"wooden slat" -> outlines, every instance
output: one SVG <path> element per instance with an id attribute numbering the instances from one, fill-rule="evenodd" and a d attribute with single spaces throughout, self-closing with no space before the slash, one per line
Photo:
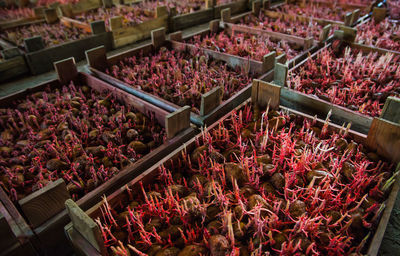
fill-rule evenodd
<path id="1" fill-rule="evenodd" d="M 61 23 L 68 27 L 76 27 L 84 30 L 90 33 L 91 31 L 91 27 L 87 23 L 83 22 L 67 17 L 61 17 L 60 20 Z"/>
<path id="2" fill-rule="evenodd" d="M 381 155 L 394 162 L 400 162 L 400 125 L 381 118 L 374 118 L 368 133 L 367 141 L 367 145 L 372 149 L 377 151 Z"/>
<path id="3" fill-rule="evenodd" d="M 275 65 L 276 52 L 274 51 L 271 52 L 263 56 L 262 68 L 262 72 L 265 73 L 273 69 Z"/>
<path id="4" fill-rule="evenodd" d="M 67 210 L 68 214 L 75 229 L 97 250 L 101 252 L 105 253 L 104 243 L 103 242 L 100 229 L 98 225 L 73 201 L 70 199 L 65 202 L 65 206 Z"/>
<path id="5" fill-rule="evenodd" d="M 274 84 L 281 86 L 286 86 L 287 75 L 288 71 L 288 66 L 280 63 L 276 63 L 274 71 Z"/>
<path id="6" fill-rule="evenodd" d="M 23 56 L 18 56 L 13 58 L 6 60 L 0 62 L 0 82 L 3 82 L 8 80 L 12 78 L 19 77 L 25 74 L 29 73 L 29 69 L 27 65 Z"/>
<path id="7" fill-rule="evenodd" d="M 41 50 L 45 48 L 44 42 L 41 36 L 36 36 L 32 37 L 24 39 L 24 46 L 27 52 L 33 52 Z"/>
<path id="8" fill-rule="evenodd" d="M 89 66 L 99 70 L 104 71 L 108 68 L 106 53 L 106 49 L 103 45 L 86 51 L 85 53 L 86 55 L 86 59 Z"/>
<path id="9" fill-rule="evenodd" d="M 386 16 L 387 12 L 387 9 L 386 8 L 382 8 L 374 7 L 373 9 L 372 16 L 376 23 L 378 23 L 384 20 Z"/>
<path id="10" fill-rule="evenodd" d="M 180 132 L 190 127 L 190 108 L 189 106 L 185 106 L 172 113 L 168 114 L 165 118 L 165 123 L 167 135 L 167 138 L 170 139 L 174 137 Z"/>
<path id="11" fill-rule="evenodd" d="M 383 119 L 388 120 L 392 122 L 400 124 L 400 100 L 399 98 L 390 96 L 386 99 L 385 104 L 381 113 L 380 117 Z"/>
<path id="12" fill-rule="evenodd" d="M 44 10 L 44 16 L 47 23 L 50 24 L 54 23 L 58 21 L 58 17 L 56 9 L 52 8 L 51 8 Z"/>
<path id="13" fill-rule="evenodd" d="M 192 13 L 182 14 L 183 15 L 173 16 L 171 19 L 171 30 L 174 31 L 180 30 L 193 26 L 200 24 L 206 23 L 214 18 L 214 12 L 212 8 L 205 8 L 207 9 L 197 11 Z"/>
<path id="14" fill-rule="evenodd" d="M 54 63 L 55 70 L 57 74 L 58 80 L 59 80 L 61 84 L 69 84 L 70 81 L 76 79 L 78 75 L 78 73 L 74 58 L 72 57 L 67 59 L 59 61 Z"/>
<path id="15" fill-rule="evenodd" d="M 166 29 L 164 28 L 160 28 L 151 31 L 151 38 L 153 47 L 156 49 L 160 48 L 164 43 L 166 39 Z"/>
<path id="16" fill-rule="evenodd" d="M 48 184 L 48 185 L 41 189 L 32 193 L 18 202 L 26 217 L 34 228 L 42 224 L 50 218 L 64 209 L 64 203 L 70 196 L 66 188 L 65 182 L 62 178 L 57 180 Z"/>
<path id="17" fill-rule="evenodd" d="M 224 92 L 224 88 L 222 87 L 216 87 L 214 88 L 208 92 L 202 95 L 201 99 L 200 114 L 202 116 L 204 116 L 208 114 L 218 106 L 220 105 L 222 101 L 222 97 Z"/>
<path id="18" fill-rule="evenodd" d="M 257 104 L 257 105 L 264 109 L 265 109 L 269 104 L 270 108 L 275 109 L 279 107 L 280 103 L 280 98 L 281 86 L 276 85 L 272 83 L 261 81 L 263 80 L 258 80 L 254 79 L 257 84 L 258 82 L 258 86 L 254 89 L 257 90 L 256 94 L 253 96 L 252 94 L 252 100 L 254 99 L 256 100 L 252 102 Z M 253 84 L 254 86 L 254 81 Z"/>

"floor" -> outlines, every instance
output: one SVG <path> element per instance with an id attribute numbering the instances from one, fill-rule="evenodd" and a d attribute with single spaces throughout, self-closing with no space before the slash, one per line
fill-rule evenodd
<path id="1" fill-rule="evenodd" d="M 387 256 L 392 255 L 400 255 L 400 199 L 399 195 L 398 195 L 385 235 L 380 250 L 379 254 Z M 39 83 L 47 81 L 52 79 L 56 79 L 56 75 L 54 71 L 32 77 L 28 77 L 14 81 L 8 82 L 9 83 L 0 84 L 0 98 L 24 89 L 32 87 Z M 112 51 L 106 54 L 109 56 L 125 51 L 128 49 L 142 45 L 150 42 L 150 39 L 142 42 L 124 47 L 120 49 Z M 182 31 L 184 37 L 197 32 L 204 29 L 208 27 L 208 24 L 203 24 Z M 86 70 L 86 61 L 82 61 L 77 63 L 79 72 Z"/>

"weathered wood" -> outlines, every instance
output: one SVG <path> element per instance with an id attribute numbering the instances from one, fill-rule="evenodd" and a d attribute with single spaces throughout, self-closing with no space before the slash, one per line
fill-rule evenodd
<path id="1" fill-rule="evenodd" d="M 18 241 L 10 226 L 9 225 L 8 221 L 4 215 L 6 210 L 5 210 L 3 206 L 0 201 L 0 235 L 2 239 L 0 241 L 0 248 L 2 251 L 13 245 L 18 242 Z"/>
<path id="2" fill-rule="evenodd" d="M 310 49 L 314 44 L 314 40 L 313 37 L 308 37 L 306 38 L 305 38 L 304 42 L 303 49 L 306 50 Z"/>
<path id="3" fill-rule="evenodd" d="M 70 196 L 66 188 L 65 183 L 63 179 L 59 179 L 51 183 L 39 190 L 34 192 L 22 199 L 18 202 L 27 219 L 28 219 L 33 228 L 37 227 L 64 209 L 64 201 L 70 198 Z"/>
<path id="4" fill-rule="evenodd" d="M 155 18 L 160 18 L 166 16 L 170 15 L 169 14 L 166 6 L 157 6 L 156 10 L 156 14 Z"/>
<path id="5" fill-rule="evenodd" d="M 42 17 L 30 17 L 28 18 L 23 18 L 15 20 L 13 20 L 5 22 L 0 22 L 0 29 L 3 30 L 15 28 L 17 27 L 29 25 L 42 23 L 46 22 L 44 18 Z"/>
<path id="6" fill-rule="evenodd" d="M 175 136 L 180 132 L 190 127 L 190 107 L 188 106 L 184 106 L 176 111 L 167 115 L 165 118 L 166 130 L 167 134 L 167 138 L 171 139 Z"/>
<path id="7" fill-rule="evenodd" d="M 104 46 L 100 46 L 86 51 L 85 53 L 86 55 L 86 59 L 89 66 L 102 71 L 105 71 L 108 66 L 107 61 L 106 53 L 106 49 Z"/>
<path id="8" fill-rule="evenodd" d="M 207 9 L 196 11 L 196 12 L 179 15 L 175 16 L 177 15 L 172 16 L 171 21 L 171 30 L 174 31 L 180 30 L 200 24 L 201 24 L 205 23 L 214 19 L 214 12 L 213 8 L 205 8 Z"/>
<path id="9" fill-rule="evenodd" d="M 395 163 L 400 161 L 400 125 L 384 119 L 380 118 L 374 118 L 368 133 L 367 140 L 367 146 L 373 150 L 377 151 L 381 155 Z"/>
<path id="10" fill-rule="evenodd" d="M 4 60 L 6 60 L 19 56 L 21 56 L 21 53 L 17 47 L 11 47 L 13 48 L 4 49 L 0 52 L 1 56 Z"/>
<path id="11" fill-rule="evenodd" d="M 70 199 L 65 201 L 65 206 L 67 210 L 68 214 L 75 229 L 97 250 L 101 252 L 105 253 L 105 249 L 101 234 L 100 228 L 76 203 Z"/>
<path id="12" fill-rule="evenodd" d="M 41 36 L 36 36 L 32 37 L 24 39 L 24 46 L 27 52 L 33 52 L 41 50 L 45 48 L 44 42 Z"/>
<path id="13" fill-rule="evenodd" d="M 281 54 L 277 56 L 276 55 L 275 62 L 276 63 L 286 64 L 287 60 L 287 56 L 286 53 L 283 53 Z"/>
<path id="14" fill-rule="evenodd" d="M 278 108 L 280 104 L 280 96 L 281 86 L 276 85 L 271 83 L 256 79 L 253 80 L 252 96 L 251 98 L 253 103 L 257 104 L 259 106 L 264 109 L 268 106 L 273 109 Z"/>
<path id="15" fill-rule="evenodd" d="M 281 86 L 286 86 L 287 75 L 288 71 L 288 66 L 280 63 L 276 63 L 275 65 L 274 72 L 274 84 Z"/>
<path id="16" fill-rule="evenodd" d="M 357 29 L 350 27 L 345 26 L 341 26 L 340 29 L 341 30 L 343 31 L 343 36 L 342 40 L 344 40 L 350 42 L 354 42 L 357 33 Z"/>
<path id="17" fill-rule="evenodd" d="M 271 0 L 263 0 L 263 8 L 267 10 L 270 9 L 271 5 Z"/>
<path id="18" fill-rule="evenodd" d="M 178 32 L 170 33 L 169 35 L 169 39 L 174 41 L 181 42 L 182 40 L 182 31 L 176 31 Z"/>
<path id="19" fill-rule="evenodd" d="M 396 97 L 391 96 L 386 99 L 385 104 L 381 113 L 380 117 L 383 119 L 388 120 L 392 122 L 400 124 L 400 99 Z"/>
<path id="20" fill-rule="evenodd" d="M 230 9 L 231 14 L 238 14 L 247 11 L 251 8 L 250 1 L 248 0 L 237 0 L 229 3 L 218 5 L 214 7 L 214 18 L 217 19 L 221 18 L 222 13 L 221 11 L 225 9 Z"/>
<path id="21" fill-rule="evenodd" d="M 52 8 L 51 8 L 44 10 L 44 16 L 47 23 L 50 24 L 54 23 L 58 21 L 58 17 L 56 9 Z"/>
<path id="22" fill-rule="evenodd" d="M 85 59 L 85 51 L 95 47 L 103 45 L 109 50 L 112 48 L 112 34 L 109 32 L 100 34 L 89 36 L 85 38 L 74 41 L 67 42 L 62 44 L 34 52 L 30 52 L 26 54 L 26 59 L 32 74 L 38 74 L 43 73 L 49 71 L 53 69 L 53 62 L 54 62 L 71 57 L 74 57 L 76 61 L 79 61 Z"/>
<path id="23" fill-rule="evenodd" d="M 378 23 L 384 20 L 386 16 L 387 12 L 387 9 L 386 8 L 382 8 L 374 7 L 373 10 L 372 14 L 372 18 L 374 19 L 376 23 Z"/>
<path id="24" fill-rule="evenodd" d="M 329 24 L 325 26 L 321 32 L 320 36 L 319 38 L 320 42 L 324 42 L 328 39 L 330 31 L 332 27 L 332 26 L 333 25 Z"/>
<path id="25" fill-rule="evenodd" d="M 276 52 L 274 51 L 271 52 L 263 56 L 262 68 L 262 72 L 265 73 L 273 69 L 275 65 Z"/>
<path id="26" fill-rule="evenodd" d="M 219 22 L 221 21 L 217 20 L 214 20 L 210 21 L 209 25 L 209 29 L 211 33 L 217 33 L 219 30 Z"/>
<path id="27" fill-rule="evenodd" d="M 356 24 L 359 19 L 361 11 L 360 9 L 357 9 L 353 11 L 352 14 L 351 20 L 350 23 L 352 26 Z"/>
<path id="28" fill-rule="evenodd" d="M 226 8 L 226 9 L 221 10 L 221 21 L 227 23 L 231 21 L 231 12 L 230 8 Z"/>
<path id="29" fill-rule="evenodd" d="M 44 17 L 44 10 L 47 9 L 43 6 L 41 6 L 33 8 L 35 17 Z"/>
<path id="30" fill-rule="evenodd" d="M 123 17 L 121 16 L 114 16 L 109 19 L 110 30 L 113 31 L 119 29 L 123 27 Z"/>
<path id="31" fill-rule="evenodd" d="M 58 80 L 63 84 L 69 84 L 69 82 L 76 79 L 78 75 L 78 73 L 74 58 L 73 59 L 72 57 L 67 59 L 59 61 L 54 63 L 55 70 L 57 74 Z"/>
<path id="32" fill-rule="evenodd" d="M 71 222 L 64 227 L 64 228 L 66 236 L 68 237 L 70 241 L 73 241 L 72 245 L 74 249 L 75 254 L 80 255 L 101 256 L 100 252 L 89 243 L 88 243 L 87 239 L 83 236 L 76 230 L 74 228 Z"/>
<path id="33" fill-rule="evenodd" d="M 94 21 L 90 23 L 90 28 L 93 35 L 102 34 L 102 33 L 106 33 L 106 29 L 105 22 L 101 20 L 97 21 Z"/>
<path id="34" fill-rule="evenodd" d="M 347 26 L 351 26 L 352 14 L 353 13 L 350 12 L 346 13 L 346 14 L 344 18 L 344 25 Z"/>
<path id="35" fill-rule="evenodd" d="M 253 1 L 252 4 L 252 12 L 254 15 L 258 15 L 261 9 L 262 5 L 262 4 L 261 0 L 255 0 L 257 1 Z"/>
<path id="36" fill-rule="evenodd" d="M 224 88 L 222 86 L 220 87 L 216 87 L 204 94 L 203 93 L 201 98 L 200 115 L 204 116 L 208 114 L 222 103 L 222 97 L 224 92 Z"/>
<path id="37" fill-rule="evenodd" d="M 157 49 L 163 45 L 166 39 L 166 32 L 165 28 L 160 28 L 151 31 L 151 35 L 152 45 Z"/>
<path id="38" fill-rule="evenodd" d="M 113 1 L 111 0 L 102 0 L 102 4 L 103 8 L 111 8 L 113 5 Z"/>
<path id="39" fill-rule="evenodd" d="M 92 29 L 90 25 L 84 22 L 79 21 L 68 17 L 61 17 L 60 20 L 60 22 L 64 25 L 68 27 L 75 27 L 86 31 L 87 32 L 91 33 L 92 31 Z"/>

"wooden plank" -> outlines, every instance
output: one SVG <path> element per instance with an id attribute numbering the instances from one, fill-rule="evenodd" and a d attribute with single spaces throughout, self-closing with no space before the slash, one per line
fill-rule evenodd
<path id="1" fill-rule="evenodd" d="M 210 33 L 217 33 L 219 30 L 219 22 L 221 22 L 217 19 L 218 20 L 214 20 L 210 21 L 209 26 Z"/>
<path id="2" fill-rule="evenodd" d="M 236 0 L 238 1 L 233 1 L 229 3 L 218 5 L 214 7 L 214 18 L 218 19 L 222 17 L 222 10 L 230 8 L 231 14 L 236 14 L 244 12 L 248 10 L 251 8 L 250 1 L 246 0 Z"/>
<path id="3" fill-rule="evenodd" d="M 372 18 L 374 19 L 376 23 L 379 23 L 385 19 L 387 13 L 387 9 L 386 8 L 382 8 L 374 7 L 373 10 L 372 14 Z"/>
<path id="4" fill-rule="evenodd" d="M 378 52 L 380 54 L 385 54 L 390 53 L 394 55 L 400 55 L 400 53 L 399 51 L 395 51 L 382 48 L 378 48 L 373 46 L 365 45 L 357 43 L 351 43 L 351 48 L 359 49 L 362 51 L 366 53 L 374 52 Z"/>
<path id="5" fill-rule="evenodd" d="M 18 241 L 10 226 L 6 217 L 5 214 L 8 214 L 3 206 L 0 201 L 0 235 L 2 239 L 0 241 L 0 250 L 4 250 L 18 242 Z M 8 217 L 9 220 L 12 217 Z"/>
<path id="6" fill-rule="evenodd" d="M 13 58 L 6 60 L 0 62 L 0 82 L 3 82 L 8 80 L 12 78 L 19 77 L 25 74 L 29 73 L 29 69 L 27 65 L 23 56 L 18 56 Z"/>
<path id="7" fill-rule="evenodd" d="M 270 106 L 270 108 L 275 109 L 279 107 L 280 103 L 280 98 L 281 86 L 276 85 L 272 83 L 267 82 L 260 80 L 258 80 L 257 93 L 255 97 L 256 99 L 255 103 L 259 106 L 264 109 L 268 106 Z M 253 100 L 253 95 L 252 98 Z"/>
<path id="8" fill-rule="evenodd" d="M 50 218 L 64 209 L 64 203 L 70 196 L 66 188 L 65 182 L 62 178 L 57 180 L 48 184 L 48 185 L 41 189 L 32 193 L 18 202 L 27 219 L 34 228 L 42 224 Z"/>
<path id="9" fill-rule="evenodd" d="M 48 8 L 50 9 L 45 9 L 44 12 L 44 16 L 47 23 L 50 24 L 54 23 L 58 21 L 58 17 L 56 9 L 52 8 Z"/>
<path id="10" fill-rule="evenodd" d="M 166 32 L 165 28 L 160 28 L 151 31 L 151 38 L 153 47 L 156 49 L 160 48 L 164 43 L 166 39 Z"/>
<path id="11" fill-rule="evenodd" d="M 393 162 L 400 162 L 400 125 L 384 119 L 380 118 L 374 118 L 371 125 L 367 138 L 367 144 L 372 150 L 376 150 L 379 154 L 385 157 Z"/>
<path id="12" fill-rule="evenodd" d="M 45 48 L 44 42 L 41 36 L 36 36 L 32 37 L 24 39 L 24 46 L 27 52 L 33 52 L 41 50 Z"/>
<path id="13" fill-rule="evenodd" d="M 43 73 L 49 71 L 53 69 L 53 62 L 54 62 L 71 57 L 74 57 L 76 61 L 79 61 L 85 59 L 85 51 L 98 46 L 104 45 L 108 49 L 112 49 L 112 34 L 109 32 L 90 36 L 79 40 L 68 42 L 52 47 L 26 54 L 26 59 L 30 69 L 33 74 L 38 74 Z"/>
<path id="14" fill-rule="evenodd" d="M 167 134 L 167 138 L 170 139 L 174 137 L 180 132 L 190 127 L 190 107 L 188 106 L 184 106 L 176 111 L 167 115 L 165 118 L 166 130 Z"/>
<path id="15" fill-rule="evenodd" d="M 9 21 L 5 22 L 0 22 L 0 29 L 2 30 L 14 28 L 18 27 L 23 26 L 34 24 L 42 23 L 46 22 L 44 18 L 42 17 L 31 17 L 29 18 L 25 18 L 14 20 Z"/>
<path id="16" fill-rule="evenodd" d="M 221 21 L 225 23 L 229 23 L 231 20 L 231 12 L 230 8 L 225 8 L 227 9 L 222 9 L 221 12 Z"/>
<path id="17" fill-rule="evenodd" d="M 208 114 L 218 106 L 222 103 L 222 99 L 224 91 L 224 89 L 221 85 L 221 87 L 216 87 L 204 94 L 203 93 L 201 98 L 200 115 L 204 116 Z"/>
<path id="18" fill-rule="evenodd" d="M 151 32 L 149 31 L 156 29 L 168 26 L 168 16 L 161 17 L 146 21 L 135 25 L 130 27 L 126 27 L 115 30 L 112 31 L 114 38 L 114 48 L 120 47 L 129 44 L 142 40 L 147 39 L 151 37 Z"/>
<path id="19" fill-rule="evenodd" d="M 286 86 L 287 75 L 288 71 L 288 66 L 280 63 L 276 63 L 274 70 L 274 84 L 281 86 Z"/>
<path id="20" fill-rule="evenodd" d="M 359 19 L 361 11 L 360 9 L 357 9 L 353 11 L 352 14 L 351 20 L 350 23 L 352 26 L 356 24 Z"/>
<path id="21" fill-rule="evenodd" d="M 176 31 L 178 32 L 170 33 L 169 35 L 169 39 L 174 41 L 181 42 L 182 42 L 182 31 Z"/>
<path id="22" fill-rule="evenodd" d="M 89 243 L 87 242 L 86 238 L 82 236 L 79 232 L 75 230 L 71 222 L 64 227 L 65 233 L 74 248 L 74 252 L 78 255 L 86 255 L 97 256 L 101 256 L 101 253 Z"/>
<path id="23" fill-rule="evenodd" d="M 59 61 L 54 63 L 55 70 L 57 74 L 58 80 L 59 80 L 61 84 L 69 84 L 71 80 L 76 80 L 78 73 L 74 58 L 72 57 L 67 59 Z"/>
<path id="24" fill-rule="evenodd" d="M 378 227 L 373 237 L 368 249 L 367 255 L 370 256 L 375 256 L 379 255 L 379 249 L 381 245 L 384 235 L 386 231 L 387 225 L 389 223 L 390 217 L 396 201 L 398 194 L 400 190 L 400 179 L 398 175 L 397 175 L 391 191 L 388 198 L 384 204 L 385 205 L 385 209 L 379 222 Z M 400 163 L 399 163 L 396 168 L 396 172 L 400 172 Z"/>
<path id="25" fill-rule="evenodd" d="M 286 64 L 287 60 L 287 58 L 286 53 L 283 53 L 281 54 L 277 56 L 276 55 L 275 62 L 276 63 Z"/>
<path id="26" fill-rule="evenodd" d="M 106 53 L 106 49 L 103 45 L 86 51 L 85 53 L 87 62 L 90 67 L 97 69 L 101 71 L 105 71 L 108 67 Z"/>
<path id="27" fill-rule="evenodd" d="M 205 23 L 214 19 L 214 10 L 211 8 L 206 9 L 197 11 L 192 13 L 182 14 L 183 15 L 173 16 L 171 19 L 171 30 L 174 31 L 180 30 L 200 24 Z"/>
<path id="28" fill-rule="evenodd" d="M 252 4 L 252 13 L 255 15 L 259 15 L 262 5 L 262 4 L 261 0 L 258 0 L 254 1 L 250 4 Z"/>
<path id="29" fill-rule="evenodd" d="M 97 250 L 102 253 L 106 253 L 99 226 L 73 201 L 70 199 L 65 201 L 65 206 L 74 228 L 77 231 Z"/>
<path id="30" fill-rule="evenodd" d="M 400 99 L 396 97 L 391 96 L 386 99 L 385 104 L 381 113 L 380 117 L 383 119 L 388 120 L 392 122 L 400 124 Z"/>
<path id="31" fill-rule="evenodd" d="M 3 49 L 0 53 L 1 57 L 6 60 L 19 56 L 21 56 L 21 53 L 17 47 L 10 47 L 12 48 Z"/>
<path id="32" fill-rule="evenodd" d="M 90 33 L 92 31 L 90 25 L 86 24 L 88 23 L 83 22 L 67 17 L 61 17 L 60 20 L 61 23 L 68 27 L 76 27 L 80 29 L 82 29 Z"/>
<path id="33" fill-rule="evenodd" d="M 262 69 L 262 73 L 265 73 L 273 69 L 275 65 L 276 52 L 274 51 L 271 52 L 263 56 Z"/>
<path id="34" fill-rule="evenodd" d="M 346 14 L 344 18 L 344 25 L 347 26 L 351 26 L 352 14 L 353 13 L 350 12 L 346 13 Z"/>
<path id="35" fill-rule="evenodd" d="M 320 42 L 324 42 L 328 39 L 330 31 L 332 27 L 332 26 L 333 25 L 329 24 L 325 26 L 324 26 L 323 30 L 322 30 L 319 38 Z"/>
<path id="36" fill-rule="evenodd" d="M 341 26 L 340 29 L 341 30 L 344 32 L 343 37 L 342 39 L 349 42 L 354 42 L 357 33 L 357 29 L 350 27 L 345 26 Z"/>

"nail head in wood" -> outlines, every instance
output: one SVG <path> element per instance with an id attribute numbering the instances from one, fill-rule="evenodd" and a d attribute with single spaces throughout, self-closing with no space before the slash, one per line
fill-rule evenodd
<path id="1" fill-rule="evenodd" d="M 73 80 L 77 77 L 78 73 L 74 58 L 72 57 L 67 59 L 66 59 L 56 62 L 54 62 L 54 67 L 56 71 L 58 78 L 61 84 L 69 84 L 71 80 Z"/>
<path id="2" fill-rule="evenodd" d="M 99 21 L 94 21 L 90 23 L 91 30 L 93 35 L 104 33 L 106 32 L 106 28 L 105 23 L 103 20 L 97 20 Z"/>
<path id="3" fill-rule="evenodd" d="M 218 33 L 219 29 L 219 22 L 221 22 L 217 19 L 215 20 L 210 21 L 209 26 L 210 32 L 213 33 Z"/>
<path id="4" fill-rule="evenodd" d="M 230 8 L 226 8 L 222 10 L 221 11 L 221 18 L 222 22 L 225 22 L 229 23 L 231 20 L 231 10 Z"/>
<path id="5" fill-rule="evenodd" d="M 18 202 L 27 219 L 28 219 L 31 225 L 35 228 L 39 226 L 48 220 L 55 215 L 64 210 L 64 204 L 65 200 L 69 199 L 70 197 L 63 179 L 59 179 L 48 184 L 48 185 L 41 189 L 32 193 Z"/>
<path id="6" fill-rule="evenodd" d="M 3 59 L 7 60 L 8 59 L 15 58 L 13 57 L 20 56 L 21 54 L 21 53 L 17 47 L 13 47 L 11 48 L 5 49 L 1 51 L 1 55 Z"/>
<path id="7" fill-rule="evenodd" d="M 278 63 L 276 63 L 274 70 L 274 84 L 281 86 L 286 86 L 287 75 L 288 71 L 288 66 L 284 64 Z"/>
<path id="8" fill-rule="evenodd" d="M 105 71 L 107 68 L 108 67 L 106 54 L 106 49 L 104 45 L 97 47 L 86 51 L 85 53 L 87 62 L 89 66 L 100 71 Z"/>
<path id="9" fill-rule="evenodd" d="M 44 14 L 46 22 L 46 23 L 51 24 L 52 24 L 58 21 L 58 17 L 56 9 L 52 8 L 50 8 L 45 10 L 44 9 Z"/>
<path id="10" fill-rule="evenodd" d="M 271 52 L 263 56 L 262 68 L 262 72 L 265 73 L 273 69 L 275 65 L 276 52 L 274 51 Z"/>
<path id="11" fill-rule="evenodd" d="M 391 96 L 386 99 L 385 104 L 383 108 L 382 112 L 380 116 L 383 119 L 388 120 L 395 123 L 400 124 L 400 98 L 399 98 Z"/>
<path id="12" fill-rule="evenodd" d="M 41 36 L 35 36 L 30 38 L 24 39 L 24 46 L 26 51 L 30 53 L 31 52 L 39 51 L 40 50 L 44 49 L 45 47 L 43 40 Z"/>
<path id="13" fill-rule="evenodd" d="M 378 23 L 384 20 L 386 16 L 387 12 L 387 9 L 386 8 L 382 8 L 374 7 L 373 9 L 372 16 L 376 23 Z"/>
<path id="14" fill-rule="evenodd" d="M 179 31 L 169 34 L 170 40 L 180 42 L 182 42 L 183 38 L 182 40 L 182 31 Z"/>
<path id="15" fill-rule="evenodd" d="M 165 118 L 165 125 L 168 139 L 172 139 L 177 134 L 183 130 L 189 128 L 190 124 L 190 108 L 189 106 L 185 106 L 181 108 L 172 113 L 168 114 Z"/>
<path id="16" fill-rule="evenodd" d="M 224 89 L 223 87 L 217 87 L 204 94 L 203 93 L 201 99 L 200 116 L 204 116 L 208 114 L 217 107 L 221 104 L 223 95 Z"/>
<path id="17" fill-rule="evenodd" d="M 65 201 L 65 207 L 73 225 L 74 229 L 80 233 L 94 248 L 100 252 L 104 251 L 104 247 L 100 229 L 98 225 L 72 200 L 70 199 Z"/>
<path id="18" fill-rule="evenodd" d="M 157 29 L 151 31 L 151 37 L 153 46 L 157 49 L 163 45 L 166 39 L 166 31 L 164 27 Z"/>
<path id="19" fill-rule="evenodd" d="M 395 163 L 400 162 L 400 125 L 384 119 L 380 118 L 374 118 L 373 120 L 367 136 L 367 141 L 366 143 L 369 148 L 376 151 L 381 155 L 385 157 Z"/>

